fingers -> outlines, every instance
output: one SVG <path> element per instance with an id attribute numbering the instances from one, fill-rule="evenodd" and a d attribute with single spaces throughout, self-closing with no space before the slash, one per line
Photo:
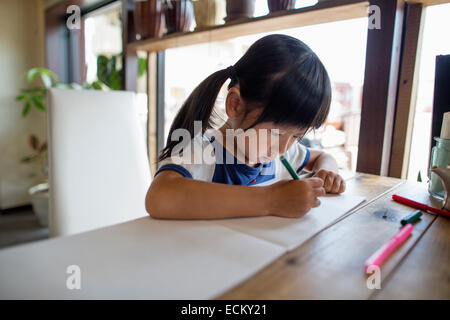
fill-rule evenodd
<path id="1" fill-rule="evenodd" d="M 312 208 L 319 207 L 321 203 L 319 199 L 315 198 L 313 201 L 311 206 Z"/>
<path id="2" fill-rule="evenodd" d="M 344 181 L 343 179 L 339 189 L 338 193 L 343 193 L 345 191 L 346 187 L 345 179 Z"/>
<path id="3" fill-rule="evenodd" d="M 314 175 L 314 177 L 317 177 L 323 180 L 325 180 L 326 177 L 328 173 L 328 171 L 324 170 L 321 170 L 317 171 Z"/>
<path id="4" fill-rule="evenodd" d="M 333 193 L 338 193 L 339 190 L 341 185 L 342 180 L 339 177 L 335 179 L 334 180 L 330 189 L 330 192 Z"/>
<path id="5" fill-rule="evenodd" d="M 324 183 L 324 180 L 320 178 L 316 177 L 311 177 L 313 178 L 308 178 L 304 180 L 309 183 L 311 187 L 315 188 L 322 187 Z"/>
<path id="6" fill-rule="evenodd" d="M 313 191 L 314 198 L 315 197 L 325 196 L 326 195 L 326 191 L 325 188 L 321 187 L 317 188 L 314 188 Z"/>
<path id="7" fill-rule="evenodd" d="M 333 177 L 331 175 L 327 175 L 324 179 L 324 187 L 326 191 L 330 192 L 332 189 L 334 181 Z"/>
<path id="8" fill-rule="evenodd" d="M 334 181 L 330 191 L 332 193 L 337 193 L 335 194 L 341 193 L 345 191 L 345 181 L 341 178 L 343 177 L 338 176 Z"/>
<path id="9" fill-rule="evenodd" d="M 329 192 L 330 192 L 331 189 L 333 184 L 334 178 L 335 173 L 334 172 L 322 169 L 321 169 L 315 173 L 313 177 L 315 177 L 319 178 L 323 180 L 323 185 L 326 191 Z"/>
<path id="10" fill-rule="evenodd" d="M 325 170 L 321 169 L 314 176 L 314 177 L 319 178 L 323 180 L 323 188 L 324 188 L 326 192 L 333 193 L 338 194 L 336 193 L 341 193 L 345 191 L 345 182 L 340 175 L 332 171 Z"/>

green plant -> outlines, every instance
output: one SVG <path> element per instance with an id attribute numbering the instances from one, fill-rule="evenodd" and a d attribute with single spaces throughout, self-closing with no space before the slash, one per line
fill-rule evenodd
<path id="1" fill-rule="evenodd" d="M 44 68 L 32 68 L 26 72 L 27 83 L 31 84 L 35 82 L 38 77 L 42 81 L 42 86 L 34 86 L 27 88 L 21 89 L 20 94 L 16 96 L 16 101 L 23 101 L 22 117 L 25 117 L 33 106 L 42 111 L 46 111 L 45 100 L 46 93 L 49 88 L 85 89 L 103 90 L 103 85 L 112 90 L 122 90 L 123 69 L 117 67 L 118 63 L 121 59 L 121 55 L 114 55 L 109 58 L 104 55 L 99 55 L 97 59 L 97 80 L 91 83 L 86 82 L 82 85 L 75 83 L 66 84 L 58 81 L 58 76 L 51 70 Z M 147 58 L 138 58 L 138 77 L 143 76 L 147 69 Z"/>
<path id="2" fill-rule="evenodd" d="M 122 82 L 123 74 L 123 69 L 118 67 L 118 62 L 121 61 L 122 55 L 114 55 L 109 58 L 104 55 L 99 55 L 97 58 L 97 76 L 98 80 L 112 90 L 123 90 Z M 139 57 L 138 60 L 138 78 L 144 75 L 146 71 L 147 67 L 147 59 Z"/>
<path id="3" fill-rule="evenodd" d="M 95 81 L 90 84 L 85 82 L 82 86 L 76 83 L 66 84 L 58 82 L 58 76 L 50 70 L 45 68 L 33 68 L 27 71 L 26 76 L 27 82 L 30 84 L 34 83 L 38 76 L 41 80 L 43 86 L 36 86 L 24 89 L 21 89 L 20 95 L 16 96 L 16 100 L 24 102 L 22 111 L 22 115 L 24 118 L 28 114 L 31 107 L 34 106 L 40 110 L 45 112 L 46 108 L 44 100 L 48 89 L 53 88 L 87 89 L 92 89 L 101 90 L 102 88 L 99 81 Z"/>
<path id="4" fill-rule="evenodd" d="M 117 63 L 120 59 L 120 55 L 113 55 L 110 59 L 104 55 L 99 55 L 97 58 L 97 77 L 99 81 L 100 81 L 108 87 L 113 90 L 122 90 L 122 84 L 123 70 L 117 68 Z"/>
<path id="5" fill-rule="evenodd" d="M 45 68 L 32 68 L 26 72 L 26 79 L 29 84 L 33 84 L 39 78 L 42 83 L 40 86 L 34 86 L 27 88 L 21 89 L 20 94 L 16 96 L 16 101 L 23 101 L 22 117 L 26 117 L 32 106 L 44 112 L 46 111 L 45 98 L 48 89 L 53 88 L 80 89 L 87 89 L 102 90 L 104 86 L 114 90 L 122 90 L 122 69 L 117 69 L 116 66 L 120 55 L 113 56 L 109 58 L 101 54 L 97 59 L 97 80 L 91 83 L 86 82 L 82 85 L 75 83 L 66 84 L 58 81 L 58 76 L 50 70 Z M 41 173 L 44 177 L 47 177 L 48 168 L 47 159 L 47 142 L 41 143 L 38 137 L 34 135 L 30 135 L 28 140 L 30 146 L 34 153 L 20 160 L 23 163 L 35 163 L 39 164 Z M 138 77 L 141 77 L 147 71 L 147 59 L 139 58 L 138 63 Z"/>
<path id="6" fill-rule="evenodd" d="M 22 117 L 26 117 L 29 112 L 31 107 L 34 106 L 38 109 L 45 112 L 46 110 L 45 101 L 45 97 L 48 89 L 53 88 L 88 89 L 102 90 L 102 87 L 99 81 L 95 81 L 91 84 L 87 83 L 81 85 L 74 83 L 68 84 L 60 83 L 56 74 L 50 70 L 43 68 L 33 68 L 27 71 L 26 76 L 27 82 L 31 84 L 35 82 L 38 77 L 42 81 L 42 86 L 35 86 L 21 90 L 20 94 L 16 98 L 17 101 L 23 101 Z M 22 164 L 23 163 L 37 164 L 42 177 L 47 180 L 48 169 L 47 148 L 47 142 L 42 143 L 36 135 L 29 135 L 28 142 L 34 153 L 21 159 Z M 30 178 L 36 176 L 36 174 L 30 174 Z"/>
<path id="7" fill-rule="evenodd" d="M 139 78 L 143 76 L 146 73 L 147 69 L 147 60 L 148 59 L 139 57 L 138 60 L 138 76 Z"/>
<path id="8" fill-rule="evenodd" d="M 46 142 L 41 143 L 38 137 L 34 135 L 30 135 L 28 141 L 30 146 L 33 151 L 33 153 L 21 159 L 21 163 L 33 163 L 38 164 L 40 173 L 45 180 L 47 180 L 48 170 L 48 148 Z M 29 177 L 33 177 L 37 174 L 30 174 Z"/>

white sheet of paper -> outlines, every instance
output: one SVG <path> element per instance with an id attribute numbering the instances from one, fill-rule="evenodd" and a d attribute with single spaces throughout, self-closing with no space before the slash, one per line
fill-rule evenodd
<path id="1" fill-rule="evenodd" d="M 341 217 L 347 213 L 365 200 L 363 197 L 348 195 L 344 194 L 337 195 L 327 195 L 320 198 L 321 204 L 318 208 L 313 208 L 304 216 L 300 218 L 285 218 L 272 216 L 268 217 L 244 218 L 239 218 L 223 220 L 219 220 L 218 223 L 229 228 L 283 246 L 289 251 L 300 245 Z"/>
<path id="2" fill-rule="evenodd" d="M 155 220 L 147 217 L 105 228 L 67 237 L 56 238 L 8 249 L 0 250 L 0 299 L 193 299 L 209 299 L 214 297 L 249 277 L 285 252 L 284 248 L 213 223 L 198 221 L 171 221 Z M 81 290 L 68 289 L 65 282 L 74 275 L 66 273 L 69 265 L 76 265 L 80 267 Z"/>
<path id="3" fill-rule="evenodd" d="M 146 217 L 117 225 L 67 237 L 54 238 L 30 244 L 0 250 L 0 299 L 186 299 L 210 299 L 215 297 L 248 278 L 287 251 L 299 245 L 359 204 L 364 198 L 352 196 L 340 195 L 321 198 L 321 206 L 313 209 L 304 217 L 297 219 L 273 217 L 246 218 L 223 220 L 197 221 L 179 221 L 157 220 Z M 75 274 L 67 274 L 67 268 L 73 264 L 80 268 L 80 290 L 67 288 L 67 281 L 75 280 Z"/>

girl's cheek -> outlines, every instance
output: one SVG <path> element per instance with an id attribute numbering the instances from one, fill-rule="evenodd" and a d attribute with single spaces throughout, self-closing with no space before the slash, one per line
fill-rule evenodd
<path id="1" fill-rule="evenodd" d="M 273 138 L 273 137 L 270 133 L 264 137 L 259 141 L 258 146 L 258 153 L 260 161 L 261 162 L 269 162 L 273 160 L 276 157 L 277 153 L 277 148 L 273 146 L 274 142 L 276 146 L 276 138 Z"/>

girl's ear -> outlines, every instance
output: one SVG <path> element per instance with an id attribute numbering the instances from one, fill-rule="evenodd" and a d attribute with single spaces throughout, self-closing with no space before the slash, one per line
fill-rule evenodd
<path id="1" fill-rule="evenodd" d="M 233 119 L 242 117 L 245 113 L 245 107 L 241 98 L 240 92 L 238 88 L 234 87 L 233 87 L 229 89 L 225 102 L 226 112 L 226 113 L 229 118 Z"/>

